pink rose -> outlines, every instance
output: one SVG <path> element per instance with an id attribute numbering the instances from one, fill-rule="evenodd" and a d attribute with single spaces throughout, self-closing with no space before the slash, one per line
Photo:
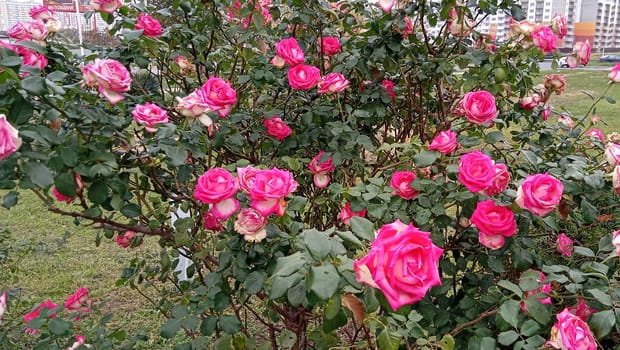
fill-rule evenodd
<path id="1" fill-rule="evenodd" d="M 23 22 L 23 26 L 27 33 L 25 37 L 21 39 L 27 40 L 31 40 L 36 42 L 44 46 L 46 45 L 44 41 L 48 34 L 48 30 L 46 24 L 41 20 L 36 20 L 28 22 Z"/>
<path id="2" fill-rule="evenodd" d="M 264 216 L 257 210 L 253 208 L 247 208 L 240 211 L 234 224 L 234 230 L 243 236 L 246 241 L 251 242 L 259 242 L 266 238 L 267 233 L 266 226 L 268 222 L 267 218 Z"/>
<path id="3" fill-rule="evenodd" d="M 290 172 L 276 168 L 266 170 L 261 170 L 255 175 L 250 194 L 252 201 L 251 206 L 259 211 L 263 216 L 267 216 L 273 212 L 280 216 L 284 215 L 286 204 L 284 197 L 294 192 L 297 187 L 297 183 Z"/>
<path id="4" fill-rule="evenodd" d="M 393 223 L 382 226 L 373 242 L 367 255 L 353 263 L 357 281 L 361 282 L 382 291 L 391 307 L 395 310 L 404 305 L 411 304 L 422 299 L 431 287 L 441 285 L 441 281 L 438 266 L 443 250 L 435 245 L 430 238 L 430 233 L 418 229 L 411 224 L 407 225 L 398 220 Z"/>
<path id="5" fill-rule="evenodd" d="M 219 232 L 223 230 L 223 225 L 222 220 L 216 217 L 212 210 L 208 210 L 210 211 L 205 212 L 203 216 L 203 224 L 205 229 L 217 232 Z"/>
<path id="6" fill-rule="evenodd" d="M 18 130 L 11 125 L 7 120 L 5 114 L 0 114 L 0 161 L 8 157 L 19 149 L 22 143 L 22 139 L 18 135 Z"/>
<path id="7" fill-rule="evenodd" d="M 528 175 L 518 189 L 516 201 L 520 208 L 527 209 L 536 215 L 543 216 L 554 210 L 561 200 L 563 191 L 563 183 L 551 175 L 545 174 L 536 174 L 534 175 Z"/>
<path id="8" fill-rule="evenodd" d="M 283 140 L 287 137 L 292 134 L 292 130 L 287 124 L 283 122 L 281 118 L 277 116 L 272 117 L 264 119 L 263 124 L 267 130 L 267 134 L 275 138 L 279 141 Z"/>
<path id="9" fill-rule="evenodd" d="M 350 85 L 350 81 L 345 78 L 341 73 L 330 73 L 322 78 L 318 84 L 319 90 L 318 88 L 318 93 L 334 93 L 341 92 L 346 89 Z"/>
<path id="10" fill-rule="evenodd" d="M 88 299 L 88 294 L 89 292 L 87 288 L 79 287 L 76 292 L 69 296 L 65 302 L 65 308 L 71 311 L 86 312 L 84 313 L 90 312 L 90 306 L 92 305 L 92 301 Z"/>
<path id="11" fill-rule="evenodd" d="M 0 323 L 1 323 L 3 315 L 5 312 L 7 308 L 7 293 L 5 290 L 0 296 Z"/>
<path id="12" fill-rule="evenodd" d="M 556 34 L 559 39 L 562 39 L 567 35 L 568 31 L 567 18 L 560 14 L 556 14 L 551 20 L 551 27 L 552 31 Z"/>
<path id="13" fill-rule="evenodd" d="M 458 180 L 467 188 L 472 192 L 477 192 L 485 189 L 493 185 L 496 173 L 496 167 L 491 157 L 477 150 L 462 156 L 459 163 L 459 169 Z"/>
<path id="14" fill-rule="evenodd" d="M 620 230 L 614 230 L 612 234 L 612 243 L 614 246 L 616 251 L 616 255 L 619 255 L 620 257 Z"/>
<path id="15" fill-rule="evenodd" d="M 616 63 L 614 67 L 612 68 L 611 69 L 609 74 L 608 75 L 609 80 L 615 83 L 620 83 L 620 63 Z"/>
<path id="16" fill-rule="evenodd" d="M 11 38 L 18 40 L 27 40 L 32 39 L 29 37 L 29 33 L 23 22 L 17 22 L 7 30 L 7 35 Z"/>
<path id="17" fill-rule="evenodd" d="M 292 38 L 283 39 L 275 45 L 276 49 L 276 56 L 286 64 L 293 66 L 303 63 L 305 58 L 304 53 L 300 46 L 295 38 L 291 37 Z"/>
<path id="18" fill-rule="evenodd" d="M 562 312 L 556 315 L 557 322 L 552 326 L 550 340 L 544 344 L 547 346 L 551 346 L 556 349 L 569 350 L 597 350 L 597 343 L 587 323 L 579 317 L 571 313 L 567 307 Z"/>
<path id="19" fill-rule="evenodd" d="M 499 164 L 495 164 L 495 174 L 492 185 L 483 190 L 489 196 L 493 196 L 497 195 L 507 188 L 508 184 L 510 180 L 510 174 L 505 164 L 501 163 L 497 163 Z"/>
<path id="20" fill-rule="evenodd" d="M 396 3 L 396 0 L 378 0 L 377 4 L 386 12 L 391 12 L 391 10 Z"/>
<path id="21" fill-rule="evenodd" d="M 77 196 L 70 197 L 66 196 L 59 192 L 57 188 L 55 186 L 52 192 L 52 193 L 57 200 L 61 202 L 65 202 L 66 204 L 70 204 L 76 197 Z M 75 175 L 76 193 L 80 193 L 83 188 L 83 183 L 82 179 L 80 175 L 76 173 Z"/>
<path id="22" fill-rule="evenodd" d="M 549 105 L 545 104 L 542 109 L 541 111 L 541 115 L 544 121 L 548 120 L 552 113 L 551 107 Z"/>
<path id="23" fill-rule="evenodd" d="M 224 117 L 228 115 L 232 109 L 232 107 L 237 101 L 236 92 L 230 85 L 230 83 L 226 82 L 220 78 L 214 77 L 210 77 L 203 85 L 200 90 L 202 97 L 211 110 L 216 111 L 220 117 Z"/>
<path id="24" fill-rule="evenodd" d="M 593 137 L 599 139 L 601 142 L 605 142 L 605 137 L 601 129 L 590 129 L 584 134 L 589 137 Z"/>
<path id="25" fill-rule="evenodd" d="M 122 233 L 118 233 L 116 237 L 116 243 L 121 247 L 126 248 L 131 247 L 134 242 L 138 243 L 134 247 L 140 246 L 142 243 L 139 236 L 136 232 L 129 230 Z"/>
<path id="26" fill-rule="evenodd" d="M 191 61 L 186 57 L 184 56 L 177 56 L 174 58 L 174 62 L 179 66 L 179 69 L 182 74 L 191 74 L 195 73 L 195 68 Z"/>
<path id="27" fill-rule="evenodd" d="M 156 125 L 168 123 L 167 111 L 156 105 L 148 102 L 143 105 L 137 104 L 132 112 L 133 118 L 138 124 L 144 125 L 147 132 L 153 133 L 157 131 Z"/>
<path id="28" fill-rule="evenodd" d="M 76 340 L 70 347 L 65 350 L 76 350 L 81 347 L 80 346 L 84 345 L 87 347 L 85 348 L 89 348 L 92 346 L 90 345 L 85 345 L 85 344 L 86 339 L 84 335 L 77 334 L 73 336 Z"/>
<path id="29" fill-rule="evenodd" d="M 549 91 L 554 92 L 558 95 L 560 95 L 565 90 L 566 86 L 566 82 L 564 74 L 549 74 L 551 75 L 546 75 L 545 78 L 544 85 Z"/>
<path id="30" fill-rule="evenodd" d="M 501 206 L 496 205 L 492 200 L 487 200 L 478 202 L 470 220 L 479 229 L 479 239 L 481 244 L 491 249 L 499 249 L 504 245 L 505 237 L 509 237 L 515 234 L 517 229 L 514 214 L 509 207 Z"/>
<path id="31" fill-rule="evenodd" d="M 47 300 L 37 306 L 33 311 L 24 315 L 23 319 L 25 323 L 29 323 L 30 321 L 39 317 L 39 314 L 42 309 L 47 308 L 51 310 L 59 306 L 59 305 L 54 303 L 50 300 Z M 27 334 L 32 335 L 36 334 L 40 331 L 37 329 L 32 329 L 27 326 L 25 330 Z M 54 318 L 58 315 L 56 313 L 52 313 L 49 318 Z"/>
<path id="32" fill-rule="evenodd" d="M 184 116 L 190 118 L 195 118 L 200 116 L 204 113 L 209 109 L 209 105 L 207 104 L 199 90 L 196 90 L 185 97 L 181 98 L 177 96 L 176 99 L 178 103 L 176 109 Z"/>
<path id="33" fill-rule="evenodd" d="M 416 174 L 410 171 L 397 171 L 392 174 L 390 185 L 393 189 L 392 194 L 401 196 L 404 200 L 410 200 L 414 198 L 420 193 L 411 187 L 412 182 L 417 178 Z"/>
<path id="34" fill-rule="evenodd" d="M 450 130 L 442 131 L 434 137 L 431 143 L 428 147 L 429 150 L 436 150 L 444 154 L 448 154 L 454 151 L 458 146 L 457 137 L 457 133 L 453 132 Z"/>
<path id="35" fill-rule="evenodd" d="M 399 33 L 401 34 L 403 38 L 407 38 L 409 35 L 413 34 L 414 30 L 414 24 L 412 19 L 410 16 L 406 16 L 405 19 L 405 25 L 404 29 Z"/>
<path id="36" fill-rule="evenodd" d="M 535 45 L 544 52 L 553 52 L 556 48 L 555 44 L 557 40 L 557 38 L 551 28 L 547 26 L 538 26 L 531 34 L 532 38 Z"/>
<path id="37" fill-rule="evenodd" d="M 528 110 L 532 110 L 538 106 L 542 101 L 542 100 L 541 96 L 537 93 L 533 93 L 532 95 L 523 97 L 524 98 L 519 99 L 519 104 L 521 108 Z"/>
<path id="38" fill-rule="evenodd" d="M 615 166 L 620 165 L 620 144 L 618 144 L 614 142 L 608 142 L 605 147 L 605 155 L 608 162 L 610 166 L 615 167 Z"/>
<path id="39" fill-rule="evenodd" d="M 23 58 L 22 65 L 24 66 L 28 66 L 37 68 L 42 71 L 43 71 L 48 64 L 47 58 L 43 55 L 31 50 L 24 47 L 18 46 L 15 51 Z M 20 72 L 20 76 L 28 76 L 29 72 L 22 71 L 24 72 Z"/>
<path id="40" fill-rule="evenodd" d="M 247 167 L 237 168 L 237 174 L 239 186 L 241 190 L 245 193 L 249 195 L 253 186 L 255 177 L 257 173 L 262 171 L 258 169 L 251 166 L 245 166 Z"/>
<path id="41" fill-rule="evenodd" d="M 150 37 L 159 37 L 162 33 L 162 27 L 159 21 L 147 14 L 142 13 L 138 15 L 136 24 L 134 30 L 138 30 L 142 29 L 145 36 Z"/>
<path id="42" fill-rule="evenodd" d="M 525 292 L 525 297 L 527 297 L 541 293 L 548 295 L 551 291 L 551 283 L 545 283 L 547 284 L 542 284 L 539 288 Z M 536 280 L 539 284 L 543 282 L 546 278 L 546 276 L 543 272 L 535 270 L 529 270 L 525 272 L 534 272 L 539 275 Z M 551 297 L 547 296 L 545 297 L 539 297 L 537 300 L 542 304 L 552 304 Z M 521 306 L 524 312 L 528 312 L 524 302 Z"/>
<path id="43" fill-rule="evenodd" d="M 319 43 L 319 48 L 324 55 L 331 56 L 337 54 L 341 49 L 340 40 L 336 37 L 322 37 L 320 42 Z"/>
<path id="44" fill-rule="evenodd" d="M 95 59 L 95 61 L 82 67 L 83 78 L 87 86 L 97 87 L 99 92 L 106 97 L 111 104 L 116 104 L 125 98 L 120 93 L 130 90 L 131 78 L 129 72 L 120 62 L 110 59 L 103 60 Z"/>
<path id="45" fill-rule="evenodd" d="M 287 75 L 289 84 L 293 89 L 300 90 L 307 90 L 311 89 L 317 85 L 321 79 L 320 70 L 316 67 L 310 65 L 300 64 L 293 67 L 289 68 Z"/>
<path id="46" fill-rule="evenodd" d="M 615 166 L 612 174 L 612 181 L 614 189 L 619 196 L 620 196 L 620 165 L 616 165 L 618 166 Z"/>
<path id="47" fill-rule="evenodd" d="M 557 238 L 556 247 L 558 251 L 559 252 L 563 255 L 567 257 L 571 257 L 573 250 L 573 240 L 563 233 L 560 233 Z"/>
<path id="48" fill-rule="evenodd" d="M 569 116 L 565 114 L 561 114 L 558 118 L 558 122 L 561 124 L 562 124 L 570 129 L 574 128 L 574 123 L 573 119 Z"/>
<path id="49" fill-rule="evenodd" d="M 225 220 L 239 209 L 239 202 L 234 197 L 238 189 L 238 182 L 226 169 L 220 168 L 209 169 L 202 175 L 198 179 L 194 193 L 194 197 L 204 203 L 213 204 L 212 210 L 214 215 L 219 219 Z"/>
<path id="50" fill-rule="evenodd" d="M 456 8 L 452 8 L 450 12 L 450 16 L 447 21 L 448 25 L 448 30 L 453 36 L 458 37 L 466 37 L 470 35 L 474 27 L 475 23 L 473 19 L 469 18 L 465 12 L 461 10 L 457 10 Z"/>
<path id="51" fill-rule="evenodd" d="M 311 161 L 308 165 L 309 170 L 313 175 L 313 181 L 315 185 L 319 188 L 326 188 L 330 181 L 330 177 L 328 174 L 334 171 L 336 169 L 332 163 L 332 157 L 330 156 L 322 161 L 319 161 L 324 157 L 325 151 L 320 151 Z"/>
<path id="52" fill-rule="evenodd" d="M 395 100 L 395 93 L 393 89 L 394 88 L 394 84 L 392 81 L 388 80 L 383 80 L 381 83 L 381 85 L 385 88 L 386 92 L 391 98 L 393 100 Z"/>
<path id="53" fill-rule="evenodd" d="M 92 0 L 90 4 L 92 5 L 93 10 L 108 13 L 112 13 L 117 9 L 122 6 L 122 1 L 120 0 Z"/>
<path id="54" fill-rule="evenodd" d="M 591 53 L 591 45 L 588 39 L 584 42 L 578 41 L 573 47 L 573 54 L 567 57 L 567 62 L 570 68 L 576 68 L 578 64 L 587 65 L 589 61 Z"/>
<path id="55" fill-rule="evenodd" d="M 352 211 L 350 206 L 351 206 L 350 202 L 347 202 L 344 207 L 340 211 L 338 216 L 342 223 L 346 225 L 350 225 L 350 221 L 353 216 L 361 217 L 365 217 L 367 212 L 366 208 L 358 212 Z"/>
<path id="56" fill-rule="evenodd" d="M 35 20 L 41 20 L 45 22 L 46 21 L 54 17 L 54 12 L 51 10 L 45 5 L 39 5 L 31 8 L 30 7 L 29 13 L 30 17 Z"/>
<path id="57" fill-rule="evenodd" d="M 469 92 L 464 95 L 461 105 L 462 110 L 463 109 L 467 119 L 471 122 L 478 125 L 490 122 L 494 119 L 497 114 L 496 102 L 494 96 L 488 91 L 480 90 L 482 91 Z"/>
<path id="58" fill-rule="evenodd" d="M 589 306 L 584 299 L 580 298 L 576 298 L 577 305 L 573 306 L 567 308 L 569 312 L 578 317 L 584 321 L 587 321 L 590 315 L 596 312 L 596 310 Z"/>

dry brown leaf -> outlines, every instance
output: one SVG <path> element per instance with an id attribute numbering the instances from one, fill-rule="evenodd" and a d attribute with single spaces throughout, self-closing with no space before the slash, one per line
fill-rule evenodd
<path id="1" fill-rule="evenodd" d="M 341 301 L 341 305 L 346 308 L 350 310 L 353 314 L 354 318 L 358 324 L 362 324 L 364 319 L 365 312 L 365 308 L 362 302 L 358 298 L 353 295 L 349 294 L 343 294 Z"/>

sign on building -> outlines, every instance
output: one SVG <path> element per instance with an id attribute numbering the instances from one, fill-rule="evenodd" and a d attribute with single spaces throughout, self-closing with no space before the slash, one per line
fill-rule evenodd
<path id="1" fill-rule="evenodd" d="M 58 12 L 76 12 L 76 7 L 75 0 L 43 0 L 44 5 L 46 5 L 52 10 Z M 84 12 L 91 10 L 90 0 L 77 0 L 79 3 L 79 11 L 83 13 Z"/>

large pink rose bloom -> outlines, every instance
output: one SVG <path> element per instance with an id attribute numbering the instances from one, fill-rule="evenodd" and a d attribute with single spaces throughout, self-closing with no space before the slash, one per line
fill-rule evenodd
<path id="1" fill-rule="evenodd" d="M 538 26 L 531 34 L 532 38 L 535 44 L 540 49 L 544 52 L 553 52 L 556 48 L 555 44 L 557 40 L 557 38 L 551 28 L 547 26 Z"/>
<path id="2" fill-rule="evenodd" d="M 461 106 L 465 113 L 467 119 L 474 124 L 482 124 L 487 123 L 493 120 L 497 114 L 496 102 L 494 96 L 488 91 L 480 90 L 482 91 L 469 92 L 464 95 Z"/>
<path id="3" fill-rule="evenodd" d="M 589 39 L 584 42 L 578 41 L 573 47 L 573 54 L 568 57 L 567 62 L 570 68 L 576 68 L 578 64 L 587 65 L 589 61 L 591 54 L 591 45 Z"/>
<path id="4" fill-rule="evenodd" d="M 411 224 L 407 225 L 398 220 L 393 223 L 384 225 L 378 232 L 368 254 L 362 258 L 353 262 L 357 280 L 382 291 L 391 307 L 395 310 L 404 305 L 411 304 L 422 299 L 431 287 L 441 285 L 441 280 L 438 268 L 438 264 L 443 250 L 435 245 L 430 238 L 430 233 L 418 229 Z"/>
<path id="5" fill-rule="evenodd" d="M 340 51 L 341 47 L 339 39 L 336 37 L 322 37 L 320 42 L 319 43 L 319 48 L 324 55 L 331 56 L 336 54 Z"/>
<path id="6" fill-rule="evenodd" d="M 162 33 L 162 27 L 159 21 L 147 14 L 142 13 L 138 15 L 137 21 L 135 27 L 136 31 L 137 30 L 143 29 L 143 35 L 150 37 L 159 37 Z"/>
<path id="7" fill-rule="evenodd" d="M 507 186 L 510 180 L 510 174 L 505 164 L 501 163 L 497 163 L 499 164 L 495 164 L 495 174 L 492 185 L 483 190 L 489 196 L 493 196 L 497 195 L 507 188 Z"/>
<path id="8" fill-rule="evenodd" d="M 556 315 L 557 322 L 552 326 L 550 340 L 544 345 L 551 346 L 556 349 L 567 350 L 597 350 L 597 343 L 587 323 L 579 317 L 571 313 L 569 308 L 565 308 L 562 312 Z"/>
<path id="9" fill-rule="evenodd" d="M 491 249 L 499 249 L 504 245 L 505 237 L 509 237 L 515 234 L 517 229 L 514 214 L 509 207 L 495 205 L 492 199 L 477 203 L 478 204 L 472 215 L 471 222 L 479 229 L 479 239 L 481 244 Z"/>
<path id="10" fill-rule="evenodd" d="M 396 0 L 380 0 L 376 3 L 386 12 L 391 12 L 392 9 L 395 4 L 396 4 Z"/>
<path id="11" fill-rule="evenodd" d="M 297 183 L 290 172 L 276 168 L 266 170 L 259 170 L 255 175 L 253 180 L 250 194 L 252 201 L 251 206 L 260 212 L 262 215 L 267 216 L 273 212 L 280 216 L 284 215 L 286 204 L 284 197 L 294 192 L 297 187 Z"/>
<path id="12" fill-rule="evenodd" d="M 108 13 L 112 13 L 117 9 L 122 6 L 122 1 L 120 0 L 92 0 L 90 4 L 92 5 L 93 10 Z"/>
<path id="13" fill-rule="evenodd" d="M 6 158 L 18 150 L 22 143 L 22 139 L 18 135 L 18 130 L 11 125 L 7 120 L 5 114 L 0 114 L 0 161 Z"/>
<path id="14" fill-rule="evenodd" d="M 268 222 L 267 218 L 254 208 L 247 208 L 240 211 L 234 224 L 234 230 L 243 236 L 245 241 L 252 242 L 259 242 L 266 238 L 267 233 L 266 226 Z"/>
<path id="15" fill-rule="evenodd" d="M 317 85 L 321 79 L 320 71 L 317 67 L 303 64 L 300 64 L 288 69 L 287 76 L 289 84 L 293 89 L 300 90 L 307 90 L 311 89 Z"/>
<path id="16" fill-rule="evenodd" d="M 216 111 L 220 117 L 224 117 L 228 115 L 232 109 L 232 106 L 237 102 L 236 91 L 231 87 L 229 82 L 225 82 L 223 79 L 215 77 L 210 77 L 203 85 L 200 90 L 205 103 L 214 111 Z"/>
<path id="17" fill-rule="evenodd" d="M 276 49 L 276 57 L 273 59 L 278 62 L 284 61 L 283 63 L 293 66 L 303 63 L 305 58 L 304 53 L 300 46 L 295 38 L 286 38 L 288 39 L 283 39 L 275 45 Z"/>
<path id="18" fill-rule="evenodd" d="M 549 213 L 555 209 L 561 200 L 563 191 L 563 185 L 561 181 L 550 175 L 546 174 L 536 174 L 534 175 L 528 175 L 521 185 L 518 187 L 516 202 L 522 209 L 526 209 L 539 216 L 543 216 Z"/>
<path id="19" fill-rule="evenodd" d="M 253 186 L 255 177 L 261 170 L 258 169 L 251 166 L 245 166 L 247 167 L 237 168 L 237 176 L 240 189 L 245 193 L 249 195 Z"/>
<path id="20" fill-rule="evenodd" d="M 393 173 L 390 182 L 390 186 L 393 189 L 392 194 L 401 196 L 403 199 L 408 200 L 415 198 L 419 192 L 411 187 L 411 183 L 417 178 L 416 174 L 410 171 L 397 171 Z"/>
<path id="21" fill-rule="evenodd" d="M 126 68 L 118 61 L 110 59 L 101 60 L 96 58 L 95 61 L 82 67 L 83 78 L 87 86 L 97 87 L 99 92 L 106 97 L 111 104 L 116 104 L 125 98 L 121 93 L 130 90 L 131 79 L 130 74 Z"/>
<path id="22" fill-rule="evenodd" d="M 462 156 L 459 163 L 459 169 L 458 180 L 467 188 L 472 192 L 478 192 L 492 186 L 496 173 L 496 167 L 491 157 L 477 150 Z"/>
<path id="23" fill-rule="evenodd" d="M 608 79 L 613 82 L 616 83 L 620 83 L 620 63 L 616 63 L 614 67 L 611 68 L 609 73 L 608 75 Z"/>
<path id="24" fill-rule="evenodd" d="M 324 156 L 325 152 L 321 150 L 311 161 L 308 165 L 309 170 L 313 175 L 313 181 L 315 185 L 319 188 L 326 188 L 330 181 L 329 173 L 334 172 L 335 168 L 332 162 L 332 158 L 331 156 L 321 162 L 320 159 Z"/>
<path id="25" fill-rule="evenodd" d="M 29 14 L 32 19 L 46 21 L 54 17 L 54 12 L 51 10 L 45 5 L 39 5 L 33 7 L 29 9 Z"/>
<path id="26" fill-rule="evenodd" d="M 138 104 L 132 112 L 133 118 L 137 123 L 145 126 L 146 131 L 153 133 L 157 131 L 155 125 L 168 123 L 168 118 L 166 110 L 163 109 L 155 104 L 148 102 L 143 105 Z"/>
<path id="27" fill-rule="evenodd" d="M 16 52 L 23 58 L 22 66 L 28 66 L 37 68 L 43 71 L 48 64 L 48 60 L 45 56 L 34 51 L 20 46 L 16 46 Z M 19 75 L 23 77 L 29 75 L 29 72 L 23 71 Z"/>
<path id="28" fill-rule="evenodd" d="M 322 78 L 318 84 L 319 90 L 318 88 L 318 93 L 334 93 L 341 92 L 346 89 L 350 85 L 350 81 L 345 78 L 341 73 L 330 73 Z"/>
<path id="29" fill-rule="evenodd" d="M 234 197 L 238 189 L 238 182 L 226 169 L 220 168 L 214 168 L 209 170 L 199 177 L 195 188 L 194 197 L 204 203 L 213 204 L 212 213 L 219 219 L 226 219 L 239 209 L 239 202 Z"/>
<path id="30" fill-rule="evenodd" d="M 209 106 L 204 99 L 202 94 L 199 89 L 195 91 L 186 96 L 182 98 L 177 96 L 176 99 L 178 103 L 176 109 L 184 116 L 190 118 L 195 118 L 200 116 L 208 110 Z"/>
<path id="31" fill-rule="evenodd" d="M 273 137 L 277 139 L 278 141 L 282 141 L 292 133 L 292 129 L 285 123 L 284 123 L 280 117 L 276 116 L 271 118 L 267 118 L 262 122 L 265 127 L 268 135 Z"/>
<path id="32" fill-rule="evenodd" d="M 612 142 L 608 142 L 605 147 L 605 155 L 608 162 L 610 166 L 613 166 L 620 165 L 620 144 L 619 144 Z"/>
<path id="33" fill-rule="evenodd" d="M 444 154 L 448 154 L 454 151 L 458 146 L 457 138 L 457 134 L 450 130 L 442 131 L 434 137 L 431 143 L 428 147 L 429 150 L 436 150 Z"/>

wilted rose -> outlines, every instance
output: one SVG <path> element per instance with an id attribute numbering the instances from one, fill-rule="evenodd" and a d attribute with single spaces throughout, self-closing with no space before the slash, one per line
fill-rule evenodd
<path id="1" fill-rule="evenodd" d="M 266 226 L 268 222 L 266 217 L 262 215 L 259 211 L 253 208 L 247 208 L 240 211 L 234 224 L 234 230 L 243 236 L 246 241 L 253 242 L 259 242 L 266 238 L 267 233 Z"/>

